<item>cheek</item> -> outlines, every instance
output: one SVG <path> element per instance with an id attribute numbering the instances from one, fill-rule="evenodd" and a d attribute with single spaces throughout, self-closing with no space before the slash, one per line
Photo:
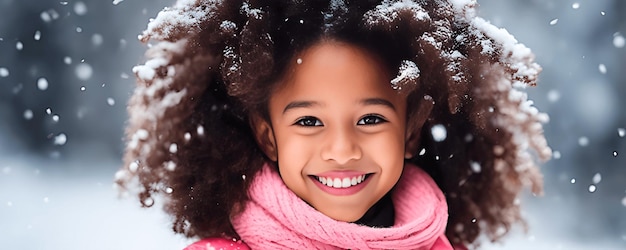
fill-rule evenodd
<path id="1" fill-rule="evenodd" d="M 281 177 L 286 186 L 298 196 L 301 197 L 307 197 L 308 189 L 305 183 L 304 169 L 311 157 L 312 143 L 299 136 L 291 134 L 292 135 L 284 135 L 281 137 L 277 137 L 278 157 L 278 166 Z"/>
<path id="2" fill-rule="evenodd" d="M 401 174 L 404 166 L 404 155 L 405 148 L 404 133 L 386 133 L 388 134 L 377 136 L 366 142 L 364 149 L 365 153 L 380 167 L 384 174 L 383 177 L 385 185 L 395 185 Z"/>
<path id="3" fill-rule="evenodd" d="M 405 141 L 404 134 L 399 131 L 401 130 L 393 130 L 374 135 L 365 135 L 360 138 L 362 148 L 366 151 L 369 156 L 375 159 L 381 160 L 385 162 L 403 162 L 404 158 Z"/>
<path id="4" fill-rule="evenodd" d="M 292 134 L 284 134 L 277 137 L 278 159 L 278 163 L 280 167 L 285 169 L 285 171 L 294 172 L 300 172 L 312 156 L 314 149 L 315 143 L 305 137 Z"/>

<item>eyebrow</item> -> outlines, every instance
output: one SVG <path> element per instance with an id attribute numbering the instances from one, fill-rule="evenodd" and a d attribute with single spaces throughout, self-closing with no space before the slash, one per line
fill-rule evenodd
<path id="1" fill-rule="evenodd" d="M 394 105 L 389 101 L 385 99 L 379 98 L 368 98 L 360 101 L 361 104 L 364 105 L 380 105 L 385 106 L 395 111 L 396 109 Z"/>
<path id="2" fill-rule="evenodd" d="M 287 111 L 298 108 L 307 108 L 320 105 L 320 103 L 315 101 L 293 101 L 295 102 L 290 102 L 284 109 L 282 113 L 285 114 Z M 395 111 L 396 109 L 394 105 L 389 101 L 381 98 L 368 98 L 361 100 L 359 103 L 362 105 L 380 105 L 385 106 Z"/>
<path id="3" fill-rule="evenodd" d="M 283 113 L 283 114 L 292 109 L 301 108 L 306 108 L 314 106 L 320 105 L 318 102 L 314 101 L 293 101 L 295 102 L 291 102 L 284 108 Z"/>

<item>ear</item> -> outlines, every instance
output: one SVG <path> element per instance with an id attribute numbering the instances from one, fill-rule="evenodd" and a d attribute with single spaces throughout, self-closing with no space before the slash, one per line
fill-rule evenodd
<path id="1" fill-rule="evenodd" d="M 409 159 L 415 156 L 420 145 L 421 133 L 423 127 L 431 113 L 434 103 L 431 99 L 425 98 L 420 101 L 418 105 L 408 116 L 407 121 L 405 143 L 405 159 Z"/>
<path id="2" fill-rule="evenodd" d="M 277 162 L 277 149 L 273 132 L 273 130 L 269 122 L 262 118 L 257 114 L 253 114 L 255 115 L 251 115 L 250 125 L 255 135 L 255 138 L 257 143 L 265 155 L 272 161 Z"/>
<path id="3" fill-rule="evenodd" d="M 405 159 L 411 159 L 415 154 L 420 144 L 419 142 L 420 136 L 420 131 L 411 131 L 412 133 L 407 134 L 407 136 L 405 139 L 405 156 L 404 154 Z"/>

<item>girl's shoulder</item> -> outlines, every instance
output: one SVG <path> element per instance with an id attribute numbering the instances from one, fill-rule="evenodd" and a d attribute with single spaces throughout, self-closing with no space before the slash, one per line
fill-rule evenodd
<path id="1" fill-rule="evenodd" d="M 217 237 L 214 238 L 206 238 L 196 242 L 190 245 L 182 250 L 251 250 L 246 244 L 241 241 Z"/>

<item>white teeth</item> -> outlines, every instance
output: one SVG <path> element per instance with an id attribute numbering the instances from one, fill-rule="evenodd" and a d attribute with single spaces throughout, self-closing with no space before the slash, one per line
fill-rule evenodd
<path id="1" fill-rule="evenodd" d="M 333 187 L 336 188 L 340 188 L 342 186 L 342 182 L 341 179 L 337 178 L 336 177 L 333 181 Z"/>
<path id="2" fill-rule="evenodd" d="M 316 179 L 321 183 L 329 187 L 338 188 L 346 188 L 357 185 L 364 181 L 366 176 L 367 175 L 359 175 L 361 176 L 351 177 L 353 178 L 347 177 L 342 179 L 338 178 L 329 178 L 316 176 Z"/>
<path id="3" fill-rule="evenodd" d="M 344 178 L 342 181 L 342 186 L 340 187 L 347 188 L 345 187 L 350 187 L 351 185 L 351 179 L 349 178 Z"/>

